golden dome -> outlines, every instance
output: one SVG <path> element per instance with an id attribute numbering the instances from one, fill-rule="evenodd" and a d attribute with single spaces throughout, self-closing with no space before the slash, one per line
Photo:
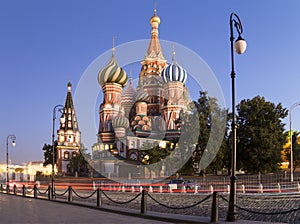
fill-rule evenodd
<path id="1" fill-rule="evenodd" d="M 155 16 L 152 16 L 150 20 L 150 24 L 154 23 L 155 22 L 159 24 L 160 24 L 160 18 L 158 16 L 154 15 Z"/>
<path id="2" fill-rule="evenodd" d="M 156 9 L 154 9 L 154 14 L 151 18 L 150 20 L 150 24 L 151 24 L 155 22 L 159 24 L 160 24 L 160 19 L 156 14 Z"/>

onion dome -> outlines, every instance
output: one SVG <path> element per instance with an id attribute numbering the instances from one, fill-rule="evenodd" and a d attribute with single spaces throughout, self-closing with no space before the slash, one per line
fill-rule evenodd
<path id="1" fill-rule="evenodd" d="M 122 91 L 121 99 L 121 103 L 124 104 L 132 104 L 134 103 L 134 99 L 136 92 L 137 91 L 133 88 L 132 83 L 132 77 L 130 77 L 130 82 L 128 86 L 125 90 Z"/>
<path id="2" fill-rule="evenodd" d="M 114 47 L 112 50 L 112 56 L 109 62 L 98 74 L 98 81 L 101 87 L 102 87 L 107 83 L 116 83 L 122 85 L 123 87 L 126 86 L 128 79 L 126 72 L 117 64 L 114 54 Z"/>
<path id="3" fill-rule="evenodd" d="M 175 52 L 173 52 L 172 55 L 172 61 L 162 72 L 162 77 L 164 81 L 165 82 L 181 82 L 185 84 L 187 77 L 187 73 L 175 60 Z"/>
<path id="4" fill-rule="evenodd" d="M 124 114 L 124 110 L 122 109 L 119 113 L 112 121 L 112 125 L 114 129 L 115 135 L 118 138 L 123 138 L 126 134 L 126 130 L 129 126 L 129 122 L 127 118 L 126 118 Z"/>
<path id="5" fill-rule="evenodd" d="M 129 122 L 127 118 L 126 118 L 124 114 L 124 110 L 122 108 L 122 112 L 121 110 L 120 113 L 112 120 L 112 124 L 114 128 L 121 128 L 119 127 L 125 128 L 125 129 L 129 127 Z"/>
<path id="6" fill-rule="evenodd" d="M 127 118 L 123 115 L 118 114 L 114 119 L 113 118 L 112 124 L 114 128 L 120 128 L 118 127 L 128 128 L 129 126 L 129 122 Z"/>
<path id="7" fill-rule="evenodd" d="M 133 131 L 150 131 L 152 130 L 151 125 L 151 119 L 146 115 L 137 115 L 131 123 L 132 128 L 133 126 Z"/>

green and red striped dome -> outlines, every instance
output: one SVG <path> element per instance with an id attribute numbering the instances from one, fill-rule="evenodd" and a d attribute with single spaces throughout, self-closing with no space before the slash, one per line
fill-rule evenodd
<path id="1" fill-rule="evenodd" d="M 114 53 L 113 53 L 111 58 L 109 62 L 98 74 L 98 81 L 101 87 L 102 87 L 107 83 L 116 83 L 122 85 L 123 87 L 126 86 L 128 79 L 127 75 L 124 69 L 120 67 L 117 63 L 115 58 Z"/>

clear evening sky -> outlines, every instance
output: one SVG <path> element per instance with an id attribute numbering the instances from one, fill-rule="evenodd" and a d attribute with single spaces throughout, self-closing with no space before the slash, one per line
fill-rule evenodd
<path id="1" fill-rule="evenodd" d="M 56 0 L 47 1 L 31 0 L 0 0 L 0 107 L 0 162 L 5 162 L 6 136 L 11 133 L 17 135 L 17 145 L 14 149 L 9 145 L 9 156 L 13 163 L 43 160 L 42 149 L 44 143 L 51 143 L 53 106 L 64 103 L 67 89 L 67 81 L 71 81 L 73 85 L 73 97 L 77 85 L 84 71 L 94 59 L 111 48 L 112 37 L 116 36 L 115 46 L 131 41 L 150 38 L 151 28 L 149 20 L 153 14 L 154 1 L 147 0 L 111 0 L 107 1 L 93 0 L 86 1 Z M 244 28 L 243 36 L 249 46 L 243 56 L 235 55 L 236 81 L 236 102 L 259 95 L 274 103 L 282 103 L 287 109 L 294 103 L 300 101 L 300 1 L 296 0 L 285 1 L 281 0 L 247 0 L 243 1 L 231 0 L 156 0 L 157 14 L 160 18 L 159 38 L 181 44 L 194 51 L 208 64 L 216 76 L 223 91 L 227 108 L 231 108 L 230 52 L 229 31 L 229 17 L 232 12 L 238 13 Z M 293 129 L 300 131 L 300 107 L 293 109 Z M 200 89 L 193 89 L 189 91 L 196 94 Z M 286 129 L 289 129 L 288 119 L 285 119 Z M 136 79 L 138 71 L 131 75 Z"/>

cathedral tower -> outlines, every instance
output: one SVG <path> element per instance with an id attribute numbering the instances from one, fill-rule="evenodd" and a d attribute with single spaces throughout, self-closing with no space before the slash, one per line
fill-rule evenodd
<path id="1" fill-rule="evenodd" d="M 160 18 L 156 14 L 156 9 L 154 9 L 154 15 L 151 17 L 150 22 L 152 29 L 150 42 L 144 59 L 141 63 L 142 65 L 139 77 L 139 82 L 138 89 L 143 88 L 147 92 L 149 97 L 149 101 L 147 110 L 149 116 L 159 116 L 161 112 L 160 108 L 162 100 L 162 86 L 161 71 L 165 68 L 166 64 L 166 59 L 164 58 L 158 36 L 158 29 L 160 22 Z"/>
<path id="2" fill-rule="evenodd" d="M 163 94 L 164 102 L 162 109 L 163 118 L 166 124 L 166 136 L 165 136 L 167 140 L 175 140 L 180 137 L 180 132 L 179 128 L 176 123 L 176 121 L 179 117 L 181 110 L 186 112 L 187 106 L 188 92 L 185 86 L 185 83 L 187 78 L 187 74 L 185 70 L 176 62 L 175 57 L 175 53 L 173 50 L 172 55 L 172 61 L 162 72 L 162 76 L 164 83 L 164 90 Z"/>
<path id="3" fill-rule="evenodd" d="M 112 120 L 118 115 L 121 108 L 121 93 L 124 86 L 126 86 L 128 78 L 126 72 L 117 64 L 114 53 L 114 46 L 112 49 L 112 55 L 110 60 L 108 64 L 99 72 L 98 77 L 98 82 L 102 88 L 104 97 L 103 102 L 100 106 L 99 111 L 99 116 L 100 120 L 99 122 L 98 139 L 98 143 L 104 143 L 107 150 L 112 147 L 115 140 L 115 134 L 113 129 Z"/>

